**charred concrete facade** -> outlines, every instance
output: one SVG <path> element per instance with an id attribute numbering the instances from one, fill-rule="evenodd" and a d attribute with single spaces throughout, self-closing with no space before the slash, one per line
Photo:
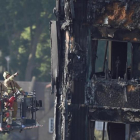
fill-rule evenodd
<path id="1" fill-rule="evenodd" d="M 56 21 L 51 21 L 51 40 L 52 62 L 52 93 L 56 94 L 55 105 L 55 121 L 54 140 L 94 140 L 94 133 L 95 121 L 101 121 L 108 122 L 108 130 L 109 140 L 125 140 L 125 124 L 130 124 L 130 139 L 139 139 L 140 121 L 140 54 L 140 0 L 132 0 L 134 1 L 126 0 L 56 0 L 56 6 L 53 11 L 56 16 Z M 99 56 L 97 56 L 98 44 L 100 40 L 106 40 L 105 47 L 104 59 L 103 70 L 100 72 L 96 72 L 95 63 Z M 128 49 L 128 41 L 131 45 L 131 64 L 129 68 L 127 60 L 128 55 L 127 51 Z"/>

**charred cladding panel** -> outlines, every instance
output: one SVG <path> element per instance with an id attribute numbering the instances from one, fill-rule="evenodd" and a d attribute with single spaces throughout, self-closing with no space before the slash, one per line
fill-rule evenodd
<path id="1" fill-rule="evenodd" d="M 105 2 L 96 2 L 93 0 L 89 0 L 88 3 L 88 11 L 90 16 L 88 18 L 89 22 L 93 23 L 93 24 L 98 26 L 99 25 L 106 25 L 112 27 L 118 28 L 131 30 L 136 29 L 140 29 L 140 24 L 139 26 L 140 20 L 139 22 L 140 14 L 139 16 L 140 10 L 140 1 L 134 1 L 134 0 L 130 2 L 113 1 Z"/>
<path id="2" fill-rule="evenodd" d="M 93 25 L 94 29 L 93 30 L 93 38 L 102 38 L 126 41 L 140 42 L 140 35 L 139 37 L 140 31 L 140 1 L 131 1 L 127 2 L 121 1 L 103 1 L 99 1 L 89 0 L 88 2 L 87 22 Z"/>

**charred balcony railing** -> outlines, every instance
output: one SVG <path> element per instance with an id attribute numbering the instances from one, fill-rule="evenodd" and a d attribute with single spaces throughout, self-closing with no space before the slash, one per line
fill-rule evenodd
<path id="1" fill-rule="evenodd" d="M 92 82 L 91 86 L 88 86 L 87 89 L 87 100 L 85 100 L 89 102 L 89 105 L 99 106 L 101 107 L 105 106 L 108 107 L 129 108 L 140 109 L 140 85 L 137 80 L 131 80 L 126 82 L 125 80 L 117 79 L 113 79 L 109 80 L 98 78 L 97 80 Z"/>
<path id="2" fill-rule="evenodd" d="M 89 112 L 91 119 L 96 120 L 115 122 L 132 123 L 139 123 L 140 119 L 139 117 L 140 111 L 140 85 L 138 80 L 133 80 L 126 81 L 122 79 L 110 79 L 110 80 L 98 78 L 96 80 L 94 76 L 94 80 L 91 80 L 90 85 L 89 83 L 86 89 L 86 104 L 88 104 L 89 108 Z"/>

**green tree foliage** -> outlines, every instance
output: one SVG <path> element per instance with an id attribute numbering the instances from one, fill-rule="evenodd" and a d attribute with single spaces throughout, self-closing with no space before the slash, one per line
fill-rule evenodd
<path id="1" fill-rule="evenodd" d="M 0 1 L 0 20 L 1 18 L 0 27 L 0 50 L 2 51 L 2 55 L 0 61 L 0 63 L 3 67 L 3 71 L 7 68 L 6 63 L 5 56 L 9 55 L 11 59 L 10 62 L 10 72 L 12 73 L 18 71 L 19 71 L 20 75 L 19 76 L 19 80 L 31 80 L 32 76 L 36 76 L 38 81 L 50 81 L 50 45 L 49 38 L 50 40 L 49 29 L 49 21 L 54 18 L 53 17 L 52 10 L 55 5 L 55 0 L 3 0 L 5 1 Z"/>

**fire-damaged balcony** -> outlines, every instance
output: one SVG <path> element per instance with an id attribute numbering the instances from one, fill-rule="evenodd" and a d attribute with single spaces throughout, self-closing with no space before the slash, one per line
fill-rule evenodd
<path id="1" fill-rule="evenodd" d="M 86 94 L 85 95 L 85 102 L 89 107 L 89 115 L 91 120 L 107 121 L 112 122 L 133 123 L 139 123 L 140 121 L 140 77 L 139 58 L 140 56 L 138 55 L 140 51 L 139 48 L 139 43 L 134 44 L 132 43 L 129 51 L 130 51 L 131 56 L 129 56 L 128 51 L 128 43 L 124 42 L 112 42 L 110 46 L 110 49 L 107 56 L 107 49 L 105 52 L 105 56 L 103 55 L 105 59 L 103 68 L 103 72 L 96 72 L 93 74 L 91 79 L 87 82 L 85 90 Z M 130 66 L 128 66 L 128 56 L 130 60 L 129 59 Z M 110 55 L 110 59 L 106 60 Z M 97 46 L 98 50 L 100 47 L 98 46 Z M 98 56 L 96 57 L 101 57 L 102 56 Z M 101 49 L 103 49 L 102 45 Z M 98 58 L 95 60 L 97 61 Z"/>
<path id="2" fill-rule="evenodd" d="M 120 79 L 114 80 L 109 79 L 111 80 L 102 79 L 96 78 L 98 79 L 94 79 L 87 88 L 86 97 L 88 104 L 90 107 L 89 112 L 93 120 L 100 120 L 120 122 L 130 123 L 133 122 L 140 122 L 140 85 L 138 81 L 137 80 L 125 81 Z"/>
<path id="3" fill-rule="evenodd" d="M 140 109 L 140 84 L 138 84 L 138 81 L 129 81 L 127 82 L 123 80 L 114 80 L 98 79 L 94 82 L 93 83 L 94 91 L 94 95 L 92 104 L 96 106 L 103 106 L 114 107 L 128 108 Z"/>

